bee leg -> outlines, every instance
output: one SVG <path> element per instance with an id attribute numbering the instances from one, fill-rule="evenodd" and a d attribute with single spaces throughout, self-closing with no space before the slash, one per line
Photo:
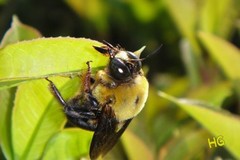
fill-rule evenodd
<path id="1" fill-rule="evenodd" d="M 88 107 L 93 104 L 90 103 L 92 103 L 96 105 L 98 101 L 94 102 L 83 104 L 83 106 L 79 106 L 78 102 L 79 98 L 77 98 L 73 99 L 68 102 L 66 102 L 57 88 L 53 82 L 47 78 L 46 79 L 49 83 L 49 87 L 51 92 L 56 98 L 64 108 L 64 111 L 69 120 L 75 125 L 87 130 L 94 131 L 96 128 L 95 120 L 96 118 L 96 113 L 99 111 L 95 109 L 97 108 L 90 109 L 93 107 Z"/>
<path id="2" fill-rule="evenodd" d="M 90 62 L 93 62 L 91 61 L 87 61 L 86 63 L 88 67 L 87 72 L 85 76 L 83 82 L 84 80 L 84 92 L 88 94 L 91 94 L 91 71 Z"/>
<path id="3" fill-rule="evenodd" d="M 91 76 L 91 69 L 90 62 L 93 62 L 91 61 L 87 61 L 86 63 L 88 67 L 87 71 L 84 77 L 83 82 L 84 99 L 84 101 L 88 102 L 89 104 L 85 106 L 90 108 L 88 109 L 94 112 L 94 110 L 96 114 L 98 113 L 100 114 L 99 108 L 99 104 L 97 100 L 92 94 L 91 81 L 93 80 Z M 79 99 L 81 98 L 76 98 Z"/>
<path id="4" fill-rule="evenodd" d="M 67 106 L 67 103 L 66 102 L 61 95 L 59 91 L 53 82 L 47 78 L 45 78 L 49 83 L 49 88 L 51 92 L 56 98 L 60 103 L 61 104 L 64 106 Z"/>
<path id="5" fill-rule="evenodd" d="M 69 121 L 74 125 L 87 130 L 94 131 L 96 131 L 95 130 L 97 126 L 96 121 L 96 117 L 94 113 L 93 112 L 84 110 L 84 107 L 67 107 L 69 108 L 65 109 L 65 113 L 68 118 Z"/>

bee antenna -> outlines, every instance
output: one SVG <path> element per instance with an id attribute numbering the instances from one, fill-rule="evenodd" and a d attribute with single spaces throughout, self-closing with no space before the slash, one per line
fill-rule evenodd
<path id="1" fill-rule="evenodd" d="M 140 61 L 143 61 L 152 56 L 160 52 L 161 49 L 163 45 L 162 43 L 158 48 L 151 53 L 149 54 L 145 57 L 144 58 L 140 58 Z"/>
<path id="2" fill-rule="evenodd" d="M 133 59 L 130 61 L 143 61 L 152 56 L 158 53 L 161 49 L 163 45 L 162 43 L 158 48 L 151 53 L 146 56 L 146 57 L 137 59 Z"/>
<path id="3" fill-rule="evenodd" d="M 109 48 L 114 49 L 115 47 L 105 40 L 103 40 L 103 43 L 109 47 Z"/>

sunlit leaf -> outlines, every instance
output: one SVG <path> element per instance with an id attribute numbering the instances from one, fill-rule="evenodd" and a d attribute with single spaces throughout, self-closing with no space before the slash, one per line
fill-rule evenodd
<path id="1" fill-rule="evenodd" d="M 169 12 L 176 24 L 176 26 L 179 30 L 183 37 L 187 38 L 191 45 L 194 51 L 194 53 L 198 54 L 200 50 L 197 42 L 195 36 L 196 23 L 197 21 L 198 6 L 196 2 L 191 0 L 166 0 L 168 1 L 164 1 Z"/>
<path id="2" fill-rule="evenodd" d="M 153 120 L 151 123 L 154 122 L 154 124 L 151 124 L 152 129 L 153 131 L 152 135 L 154 140 L 154 142 L 157 146 L 157 148 L 162 148 L 165 143 L 172 137 L 178 128 L 183 122 L 185 120 L 186 122 L 186 114 L 184 115 L 182 114 L 181 116 L 177 110 L 172 108 L 171 108 L 163 110 L 159 114 L 159 116 L 154 119 Z"/>
<path id="3" fill-rule="evenodd" d="M 151 2 L 149 1 L 140 0 L 136 1 L 127 1 L 125 2 L 129 3 L 130 7 L 132 8 L 133 12 L 137 18 L 141 21 L 147 23 L 145 22 L 149 22 L 155 18 L 157 14 L 156 13 L 158 10 L 158 5 L 152 1 Z"/>
<path id="4" fill-rule="evenodd" d="M 106 32 L 108 28 L 108 25 L 107 14 L 109 10 L 108 8 L 110 4 L 104 1 L 94 0 L 89 1 L 81 0 L 65 0 L 65 1 L 69 6 L 71 8 L 80 16 L 85 18 L 94 23 L 96 28 L 101 31 L 99 32 L 101 33 Z"/>
<path id="5" fill-rule="evenodd" d="M 14 43 L 25 40 L 30 40 L 36 38 L 41 37 L 41 34 L 34 28 L 30 26 L 24 24 L 20 22 L 16 16 L 13 16 L 13 18 L 12 22 L 11 27 L 5 34 L 3 39 L 2 39 L 0 47 L 2 48 L 3 47 L 9 44 Z"/>
<path id="6" fill-rule="evenodd" d="M 13 89 L 3 90 L 0 91 L 0 130 L 0 141 L 3 152 L 7 159 L 13 159 L 13 154 L 11 140 L 11 116 L 13 103 L 15 90 L 13 87 Z"/>
<path id="7" fill-rule="evenodd" d="M 202 4 L 202 6 L 200 14 L 200 20 L 199 24 L 201 28 L 201 30 L 206 31 L 204 32 L 214 33 L 222 37 L 228 38 L 232 31 L 236 16 L 237 16 L 237 10 L 236 6 L 237 6 L 233 0 L 204 0 Z"/>
<path id="8" fill-rule="evenodd" d="M 227 112 L 223 110 L 213 110 L 212 108 L 206 107 L 206 105 L 199 102 L 189 101 L 191 100 L 177 99 L 163 92 L 159 92 L 159 96 L 169 100 L 177 105 L 184 110 L 198 122 L 215 136 L 223 136 L 224 142 L 225 142 L 224 146 L 235 156 L 239 159 L 240 157 L 240 145 L 239 141 L 240 141 L 239 135 L 240 131 L 240 118 Z M 206 138 L 206 142 L 207 144 L 207 140 Z"/>
<path id="9" fill-rule="evenodd" d="M 76 129 L 64 129 L 64 130 L 55 135 L 48 143 L 45 150 L 43 157 L 43 160 L 62 159 L 79 159 L 84 157 L 88 157 L 91 139 L 92 137 L 92 132 L 84 131 L 86 130 Z"/>
<path id="10" fill-rule="evenodd" d="M 142 159 L 153 160 L 153 156 L 150 151 L 149 149 L 144 142 L 143 142 L 135 135 L 129 131 L 125 131 L 121 139 L 122 139 L 123 145 L 126 150 L 128 158 L 132 160 L 137 160 Z"/>
<path id="11" fill-rule="evenodd" d="M 1 146 L 4 154 L 7 159 L 13 159 L 14 156 L 13 151 L 11 132 L 12 124 L 11 119 L 12 121 L 12 110 L 13 108 L 16 89 L 12 88 L 13 89 L 7 89 L 0 91 L 0 102 L 1 100 L 0 108 L 1 112 L 0 113 L 1 120 L 0 121 L 1 122 L 0 127 L 1 128 L 0 135 Z M 19 41 L 33 39 L 41 36 L 41 34 L 35 29 L 29 26 L 25 25 L 20 22 L 16 16 L 13 16 L 13 21 L 10 29 L 5 33 L 4 37 L 1 42 L 1 47 L 3 47 L 9 44 L 19 42 Z M 7 82 L 5 83 L 9 85 Z"/>
<path id="12" fill-rule="evenodd" d="M 170 102 L 164 99 L 159 99 L 159 97 L 157 94 L 156 89 L 155 89 L 151 86 L 150 86 L 148 99 L 145 105 L 145 109 L 144 110 L 145 114 L 144 121 L 151 124 L 154 117 L 160 113 L 161 111 L 166 109 L 167 108 L 168 108 L 169 103 Z M 157 79 L 159 79 L 158 81 L 162 80 L 164 82 L 160 82 L 162 83 L 163 87 L 159 88 L 162 90 L 167 93 L 171 95 L 178 96 L 185 94 L 189 87 L 189 81 L 185 78 L 170 77 L 169 75 L 162 75 Z M 163 84 L 166 82 L 168 84 Z"/>
<path id="13" fill-rule="evenodd" d="M 232 91 L 232 87 L 230 83 L 216 83 L 218 84 L 206 85 L 199 86 L 195 88 L 189 92 L 188 93 L 188 98 L 201 100 L 207 102 L 212 106 L 217 107 L 221 107 L 223 103 L 226 98 L 231 96 L 233 94 Z"/>
<path id="14" fill-rule="evenodd" d="M 159 157 L 160 159 L 169 160 L 189 159 L 206 159 L 207 155 L 205 154 L 205 150 L 208 145 L 206 142 L 207 137 L 208 139 L 209 134 L 207 134 L 207 132 L 203 130 L 195 130 L 197 131 L 179 133 L 179 135 L 177 135 L 171 139 L 171 141 L 161 148 L 160 147 Z M 185 125 L 186 129 L 188 128 L 189 130 L 189 126 Z"/>
<path id="15" fill-rule="evenodd" d="M 107 57 L 102 55 L 93 48 L 94 45 L 98 46 L 102 43 L 88 39 L 82 38 L 57 37 L 59 38 L 42 38 L 29 41 L 25 41 L 9 45 L 0 50 L 0 59 L 1 63 L 0 68 L 0 86 L 7 85 L 11 86 L 15 84 L 20 81 L 31 79 L 41 78 L 52 75 L 57 75 L 57 74 L 70 76 L 75 74 L 79 74 L 80 71 L 87 69 L 86 61 L 92 61 L 91 66 L 93 70 L 100 67 L 106 66 L 108 59 Z"/>
<path id="16" fill-rule="evenodd" d="M 62 108 L 54 98 L 50 92 L 48 88 L 48 81 L 44 80 L 36 80 L 20 85 L 17 91 L 16 96 L 12 118 L 12 141 L 14 149 L 15 159 L 38 159 L 42 153 L 45 146 L 50 137 L 56 133 L 62 128 L 65 121 L 65 117 L 62 111 Z M 69 81 L 69 78 L 55 78 L 51 80 L 53 80 L 56 84 L 58 88 L 62 88 L 61 92 L 64 98 L 68 98 L 74 94 L 79 88 L 79 77 Z M 64 85 L 64 88 L 61 87 Z"/>
<path id="17" fill-rule="evenodd" d="M 240 67 L 240 50 L 228 42 L 220 38 L 209 33 L 201 32 L 199 32 L 199 37 L 204 46 L 206 47 L 212 57 L 218 64 L 222 69 L 228 78 L 233 79 L 233 80 L 240 79 L 240 71 L 239 73 Z"/>
<path id="18" fill-rule="evenodd" d="M 187 73 L 187 75 L 189 79 L 190 85 L 194 87 L 195 85 L 195 87 L 199 85 L 201 81 L 201 76 L 200 74 L 198 65 L 197 61 L 196 56 L 193 51 L 192 47 L 187 39 L 182 39 L 180 42 L 181 57 Z"/>

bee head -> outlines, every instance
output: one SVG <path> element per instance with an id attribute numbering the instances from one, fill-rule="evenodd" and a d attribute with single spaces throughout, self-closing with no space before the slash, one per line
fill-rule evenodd
<path id="1" fill-rule="evenodd" d="M 101 53 L 106 54 L 110 56 L 110 61 L 108 67 L 109 72 L 111 77 L 118 81 L 125 82 L 126 82 L 132 79 L 137 75 L 141 73 L 140 72 L 142 66 L 141 59 L 139 59 L 139 57 L 132 52 L 123 50 L 119 47 L 121 46 L 114 47 L 110 44 L 106 42 L 105 41 L 106 46 L 100 47 L 98 47 L 94 46 L 95 49 Z"/>
<path id="2" fill-rule="evenodd" d="M 128 81 L 133 78 L 138 74 L 139 74 L 142 66 L 142 64 L 138 57 L 133 53 L 128 51 L 118 51 L 114 57 L 110 58 L 109 69 L 110 75 L 115 79 L 121 81 Z"/>

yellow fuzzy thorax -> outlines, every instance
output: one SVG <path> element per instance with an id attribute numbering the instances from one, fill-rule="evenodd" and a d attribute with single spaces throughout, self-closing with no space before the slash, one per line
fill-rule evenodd
<path id="1" fill-rule="evenodd" d="M 102 70 L 97 73 L 96 77 L 96 81 L 97 81 L 101 82 L 97 84 L 93 87 L 92 93 L 97 99 L 100 104 L 104 104 L 106 102 L 110 99 L 112 100 L 111 106 L 115 113 L 116 117 L 116 119 L 120 122 L 134 117 L 141 111 L 144 106 L 147 99 L 149 85 L 147 79 L 141 74 L 140 74 L 135 77 L 130 82 L 124 83 L 121 84 L 115 87 L 109 87 L 110 83 L 114 83 L 108 75 Z"/>

